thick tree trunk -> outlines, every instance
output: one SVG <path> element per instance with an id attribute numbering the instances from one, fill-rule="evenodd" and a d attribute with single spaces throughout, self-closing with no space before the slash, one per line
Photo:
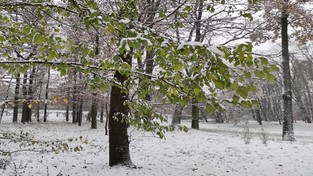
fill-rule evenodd
<path id="1" fill-rule="evenodd" d="M 293 128 L 293 121 L 292 100 L 291 80 L 290 67 L 289 55 L 288 42 L 288 15 L 285 10 L 282 12 L 281 21 L 281 26 L 282 46 L 282 54 L 283 64 L 282 62 L 283 68 L 283 82 L 284 86 L 283 103 L 284 110 L 283 113 L 283 123 L 282 136 L 283 140 L 291 141 L 295 140 Z"/>
<path id="2" fill-rule="evenodd" d="M 18 120 L 18 106 L 19 96 L 20 80 L 20 75 L 19 73 L 16 77 L 16 84 L 15 89 L 14 100 L 13 115 L 13 122 L 17 122 Z"/>
<path id="3" fill-rule="evenodd" d="M 47 80 L 45 94 L 45 101 L 44 110 L 44 114 L 43 116 L 44 120 L 42 121 L 46 122 L 47 120 L 47 103 L 49 96 L 49 91 L 50 77 L 50 68 L 49 66 L 47 73 L 48 71 Z"/>
<path id="4" fill-rule="evenodd" d="M 109 165 L 112 166 L 120 164 L 129 166 L 132 165 L 129 148 L 128 132 L 127 131 L 128 124 L 125 122 L 124 118 L 127 118 L 129 111 L 130 111 L 127 105 L 123 103 L 128 100 L 128 94 L 116 86 L 112 86 L 110 98 L 109 124 Z M 129 78 L 125 75 L 123 75 L 116 71 L 114 78 L 118 80 L 122 84 Z M 121 56 L 123 61 L 131 65 L 131 55 L 127 54 L 126 56 Z"/>

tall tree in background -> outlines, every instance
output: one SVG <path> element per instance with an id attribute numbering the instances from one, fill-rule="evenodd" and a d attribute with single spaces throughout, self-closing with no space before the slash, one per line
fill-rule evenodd
<path id="1" fill-rule="evenodd" d="M 20 84 L 20 74 L 17 74 L 16 77 L 16 82 L 14 94 L 14 99 L 13 114 L 13 122 L 17 122 L 18 120 L 18 108 L 19 94 L 20 90 L 19 92 Z"/>
<path id="2" fill-rule="evenodd" d="M 197 0 L 196 3 L 195 8 L 196 6 L 196 20 L 194 25 L 195 29 L 195 42 L 201 42 L 201 27 L 202 27 L 201 23 L 203 11 L 204 5 L 204 0 Z M 195 98 L 193 98 L 192 101 L 192 119 L 191 128 L 195 129 L 199 129 L 199 113 L 198 100 Z"/>
<path id="3" fill-rule="evenodd" d="M 28 74 L 26 71 L 23 75 L 23 83 L 22 87 L 23 97 L 22 115 L 21 122 L 24 123 L 29 121 L 27 121 L 28 115 L 28 110 L 30 101 L 29 103 L 28 101 L 28 97 L 27 84 Z"/>
<path id="4" fill-rule="evenodd" d="M 292 100 L 292 95 L 291 82 L 290 63 L 289 54 L 288 41 L 289 43 L 288 36 L 288 8 L 286 5 L 286 7 L 282 9 L 281 16 L 281 32 L 282 52 L 282 56 L 283 62 L 282 60 L 283 70 L 283 82 L 284 86 L 283 103 L 284 112 L 283 125 L 283 131 L 282 136 L 284 140 L 293 141 L 295 140 L 293 126 L 293 121 Z M 286 3 L 289 0 L 285 0 Z"/>
<path id="5" fill-rule="evenodd" d="M 49 95 L 49 90 L 50 78 L 50 74 L 51 70 L 50 72 L 50 66 L 47 71 L 47 80 L 45 90 L 45 99 L 44 110 L 44 114 L 43 116 L 44 120 L 42 121 L 46 122 L 47 120 L 47 108 L 48 104 L 47 106 Z"/>

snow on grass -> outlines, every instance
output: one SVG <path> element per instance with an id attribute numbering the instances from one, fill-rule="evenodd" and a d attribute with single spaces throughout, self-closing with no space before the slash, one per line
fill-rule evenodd
<path id="1" fill-rule="evenodd" d="M 128 175 L 141 176 L 153 175 L 160 176 L 174 175 L 179 176 L 202 176 L 215 175 L 219 176 L 228 175 L 264 175 L 272 176 L 276 175 L 293 176 L 298 175 L 309 176 L 313 175 L 313 132 L 311 124 L 295 123 L 296 142 L 281 141 L 279 134 L 281 127 L 278 123 L 265 123 L 261 127 L 254 122 L 244 123 L 236 125 L 230 124 L 200 123 L 201 130 L 191 130 L 187 133 L 180 131 L 166 134 L 166 140 L 162 140 L 150 133 L 130 129 L 130 147 L 132 160 L 137 167 L 136 169 L 128 168 L 122 166 L 108 167 L 108 136 L 104 136 L 104 124 L 99 123 L 96 130 L 90 129 L 90 124 L 86 122 L 80 127 L 68 122 L 63 122 L 64 117 L 50 117 L 48 123 L 14 124 L 10 123 L 10 119 L 6 118 L 0 125 L 0 133 L 7 132 L 27 132 L 38 141 L 65 141 L 70 147 L 83 146 L 82 151 L 74 152 L 65 151 L 58 154 L 51 152 L 40 152 L 24 151 L 13 153 L 10 164 L 5 169 L 0 169 L 0 175 L 72 175 L 94 176 L 113 175 L 124 176 Z M 10 142 L 6 139 L 0 139 L 0 150 L 21 150 L 18 143 Z M 262 128 L 269 134 L 269 140 L 265 146 L 259 136 Z M 250 144 L 246 145 L 243 138 L 245 133 L 244 128 L 250 128 L 251 136 Z M 38 150 L 41 146 L 35 146 L 34 150 Z M 79 139 L 70 142 L 66 139 Z M 189 122 L 183 122 L 189 126 Z M 42 147 L 48 149 L 52 147 Z"/>

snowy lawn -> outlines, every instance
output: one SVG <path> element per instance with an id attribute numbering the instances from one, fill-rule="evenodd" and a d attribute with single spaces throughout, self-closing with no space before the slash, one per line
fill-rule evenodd
<path id="1" fill-rule="evenodd" d="M 297 122 L 295 126 L 296 142 L 281 141 L 280 136 L 281 126 L 276 123 L 265 123 L 261 127 L 254 122 L 244 123 L 236 125 L 230 124 L 219 124 L 200 122 L 201 131 L 191 130 L 187 133 L 179 131 L 166 134 L 166 140 L 162 140 L 150 133 L 130 129 L 130 142 L 131 155 L 133 162 L 137 167 L 136 169 L 119 166 L 112 168 L 108 166 L 108 136 L 104 136 L 104 124 L 98 123 L 98 130 L 90 130 L 90 123 L 84 123 L 82 127 L 70 123 L 62 122 L 63 117 L 58 117 L 46 123 L 14 124 L 10 123 L 11 118 L 4 118 L 4 122 L 0 124 L 0 132 L 14 132 L 18 134 L 22 131 L 23 135 L 28 142 L 21 142 L 17 137 L 15 142 L 0 136 L 0 151 L 15 151 L 10 158 L 6 156 L 0 156 L 0 175 L 27 175 L 42 176 L 47 175 L 54 176 L 58 175 L 83 176 L 148 176 L 152 175 L 159 176 L 205 176 L 214 175 L 221 176 L 225 175 L 234 176 L 252 175 L 259 176 L 265 175 L 270 176 L 280 175 L 285 176 L 313 176 L 313 125 Z M 59 153 L 43 151 L 46 150 L 51 151 L 53 146 Z M 72 151 L 61 151 L 65 148 Z M 184 122 L 188 127 L 190 122 Z M 26 151 L 30 149 L 34 151 Z"/>

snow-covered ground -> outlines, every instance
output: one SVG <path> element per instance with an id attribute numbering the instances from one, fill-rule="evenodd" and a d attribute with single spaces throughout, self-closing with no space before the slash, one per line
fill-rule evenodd
<path id="1" fill-rule="evenodd" d="M 166 134 L 166 140 L 162 140 L 150 133 L 130 129 L 130 145 L 132 161 L 137 167 L 136 169 L 119 166 L 113 167 L 108 167 L 108 137 L 104 133 L 104 124 L 99 123 L 97 130 L 92 130 L 89 123 L 85 123 L 80 127 L 69 122 L 64 122 L 64 117 L 60 116 L 57 117 L 51 114 L 47 123 L 12 124 L 11 117 L 5 117 L 0 125 L 0 133 L 9 132 L 16 132 L 15 142 L 0 136 L 0 151 L 15 151 L 12 155 L 11 159 L 7 156 L 0 156 L 0 171 L 0 175 L 15 175 L 54 176 L 58 175 L 81 176 L 165 176 L 208 176 L 213 175 L 242 176 L 246 175 L 259 176 L 274 176 L 278 175 L 287 176 L 313 176 L 313 125 L 300 122 L 295 124 L 296 142 L 281 141 L 281 126 L 277 123 L 265 123 L 262 127 L 251 121 L 235 125 L 231 124 L 220 124 L 201 122 L 201 130 L 191 130 L 187 133 L 180 131 Z M 43 149 L 50 150 L 54 147 L 60 153 L 48 152 L 42 152 Z M 19 142 L 21 130 L 23 138 L 29 142 Z M 1 164 L 5 160 L 9 160 L 5 170 Z M 62 152 L 64 148 L 71 150 L 80 150 L 75 152 L 66 151 Z M 185 121 L 183 123 L 189 126 L 189 122 Z M 29 149 L 34 151 L 27 151 Z"/>

